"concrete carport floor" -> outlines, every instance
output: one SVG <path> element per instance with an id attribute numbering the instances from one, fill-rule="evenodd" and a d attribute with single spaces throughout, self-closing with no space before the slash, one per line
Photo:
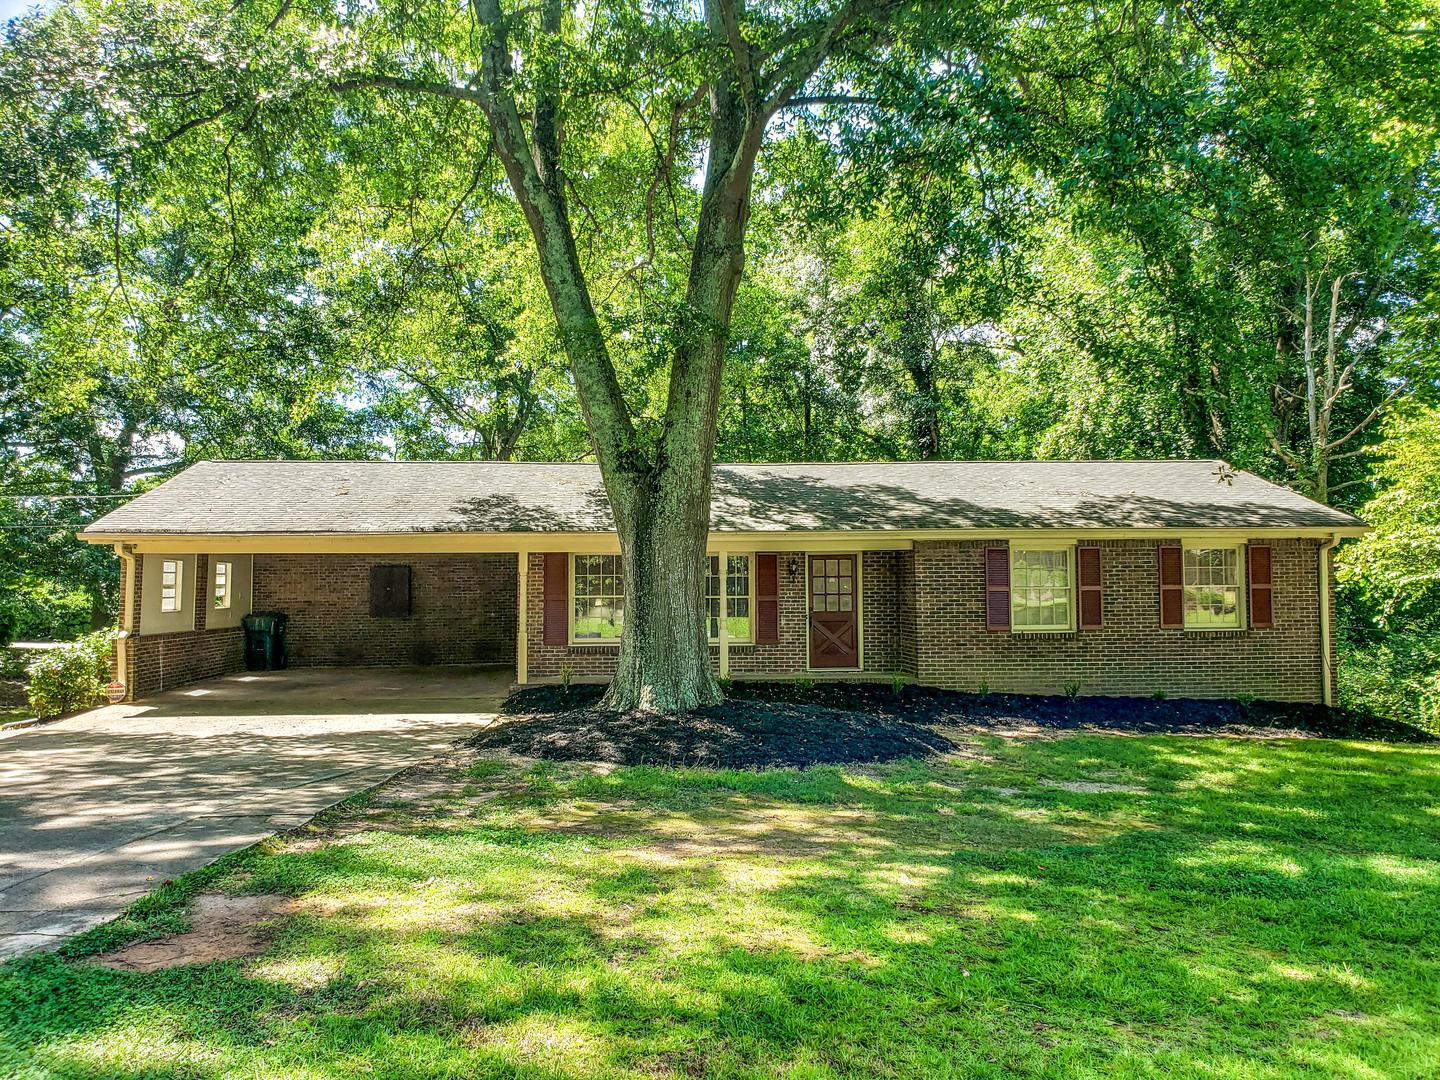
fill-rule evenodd
<path id="1" fill-rule="evenodd" d="M 131 704 L 106 707 L 0 738 L 0 958 L 57 945 L 66 937 L 105 922 L 163 882 L 309 817 L 492 722 L 514 676 L 510 668 L 434 667 L 430 668 L 318 668 L 242 674 L 202 682 Z"/>

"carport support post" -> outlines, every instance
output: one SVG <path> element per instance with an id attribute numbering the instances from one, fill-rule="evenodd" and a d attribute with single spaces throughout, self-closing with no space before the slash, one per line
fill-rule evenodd
<path id="1" fill-rule="evenodd" d="M 718 677 L 723 680 L 728 679 L 730 663 L 729 648 L 728 623 L 726 607 L 727 599 L 724 595 L 724 580 L 722 575 L 719 624 L 718 629 L 719 648 L 718 665 Z"/>
<path id="2" fill-rule="evenodd" d="M 516 677 L 517 683 L 523 685 L 528 683 L 528 572 L 529 552 L 524 550 L 517 553 L 517 577 L 518 583 Z"/>
<path id="3" fill-rule="evenodd" d="M 130 640 L 135 628 L 135 614 L 139 601 L 137 575 L 139 560 L 133 549 L 123 543 L 115 543 L 114 548 L 122 563 L 123 594 L 121 599 L 119 627 L 115 643 L 115 679 L 125 685 L 124 701 L 132 701 L 135 696 L 129 669 Z"/>

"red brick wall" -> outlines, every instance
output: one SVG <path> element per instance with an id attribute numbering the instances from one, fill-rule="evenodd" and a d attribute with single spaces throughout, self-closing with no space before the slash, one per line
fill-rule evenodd
<path id="1" fill-rule="evenodd" d="M 543 638 L 544 614 L 544 553 L 529 553 L 528 558 L 527 581 L 527 655 L 530 680 L 559 677 L 567 668 L 573 678 L 613 677 L 618 655 L 618 646 L 604 645 L 576 646 L 546 645 Z"/>
<path id="2" fill-rule="evenodd" d="M 804 554 L 783 552 L 778 555 L 778 642 L 774 644 L 730 645 L 730 670 L 733 678 L 802 674 L 806 671 L 808 623 L 805 560 Z M 902 604 L 898 590 L 901 573 L 900 552 L 868 552 L 863 554 L 862 593 L 864 652 L 864 671 L 886 679 L 901 669 L 900 629 Z M 543 554 L 530 554 L 527 587 L 527 642 L 529 679 L 538 680 L 558 677 L 567 666 L 574 678 L 611 677 L 615 671 L 618 646 L 547 646 L 543 640 Z M 718 671 L 718 646 L 710 650 Z M 793 557 L 798 570 L 793 576 L 788 568 Z"/>
<path id="3" fill-rule="evenodd" d="M 239 671 L 244 667 L 243 631 L 238 626 L 201 632 L 182 632 L 133 638 L 127 646 L 127 659 L 131 674 L 127 680 L 132 697 L 139 697 L 193 682 Z"/>
<path id="4" fill-rule="evenodd" d="M 283 554 L 254 556 L 254 611 L 280 611 L 289 615 L 288 655 L 296 666 L 514 663 L 516 648 L 517 567 L 514 554 L 448 554 L 334 555 Z M 375 565 L 410 565 L 412 606 L 409 618 L 375 618 L 369 614 L 370 569 Z"/>
<path id="5" fill-rule="evenodd" d="M 132 562 L 135 571 L 133 583 L 122 580 L 122 588 L 130 589 L 134 623 L 125 646 L 127 672 L 123 675 L 130 697 L 140 697 L 184 684 L 242 670 L 244 665 L 243 632 L 237 627 L 206 629 L 206 589 L 196 588 L 193 592 L 196 630 L 140 636 L 142 604 L 143 558 L 136 556 Z M 200 554 L 196 559 L 196 582 L 208 582 L 208 557 Z"/>
<path id="6" fill-rule="evenodd" d="M 1058 693 L 1072 680 L 1087 694 L 1235 697 L 1240 695 L 1315 702 L 1320 696 L 1317 541 L 1273 540 L 1276 628 L 1262 631 L 1192 632 L 1159 628 L 1155 541 L 1103 541 L 1104 627 L 1070 634 L 1020 635 L 985 630 L 983 542 L 919 542 L 913 552 L 866 552 L 863 557 L 864 673 L 879 679 L 902 673 L 926 684 L 958 689 Z M 384 556 L 256 555 L 254 609 L 288 611 L 293 663 L 342 664 L 513 662 L 515 646 L 515 557 L 511 555 L 414 555 Z M 127 682 L 137 696 L 242 668 L 244 634 L 237 628 L 205 630 L 203 609 L 195 631 L 128 639 Z M 779 638 L 775 645 L 732 646 L 731 672 L 736 677 L 801 674 L 805 671 L 807 619 L 803 556 L 796 554 L 800 572 L 789 574 L 790 553 L 779 554 Z M 617 649 L 603 646 L 548 646 L 543 643 L 543 555 L 530 555 L 527 596 L 530 678 L 556 678 L 567 665 L 576 677 L 612 675 Z M 369 615 L 369 568 L 387 562 L 412 566 L 413 615 L 408 619 L 372 619 Z M 142 568 L 139 559 L 131 588 L 138 632 Z M 208 558 L 197 558 L 196 580 L 208 580 Z"/>
<path id="7" fill-rule="evenodd" d="M 1321 687 L 1317 541 L 1273 540 L 1275 625 L 1271 630 L 1206 632 L 1160 629 L 1155 541 L 1102 542 L 1103 628 L 1063 634 L 1018 634 L 986 631 L 984 609 L 984 542 L 917 542 L 914 552 L 918 682 L 972 691 L 984 684 L 996 692 L 1060 693 L 1071 680 L 1080 684 L 1082 694 L 1149 695 L 1161 690 L 1170 696 L 1231 697 L 1248 694 L 1267 699 L 1319 701 Z"/>

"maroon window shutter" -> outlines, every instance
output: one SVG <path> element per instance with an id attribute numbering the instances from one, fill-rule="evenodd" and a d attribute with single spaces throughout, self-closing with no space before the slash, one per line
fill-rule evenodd
<path id="1" fill-rule="evenodd" d="M 1010 564 L 1008 547 L 986 547 L 985 554 L 986 603 L 987 630 L 1002 631 L 1010 629 Z"/>
<path id="2" fill-rule="evenodd" d="M 757 644 L 779 644 L 778 612 L 779 605 L 778 588 L 778 555 L 774 553 L 761 553 L 756 555 L 755 579 L 756 583 L 756 615 L 755 640 Z"/>
<path id="3" fill-rule="evenodd" d="M 565 553 L 545 553 L 544 561 L 543 643 L 549 645 L 568 645 L 568 612 L 569 602 L 568 569 L 569 555 Z"/>
<path id="4" fill-rule="evenodd" d="M 1183 573 L 1183 562 L 1182 547 L 1173 545 L 1165 545 L 1158 548 L 1160 604 L 1160 624 L 1162 628 L 1184 628 Z"/>
<path id="5" fill-rule="evenodd" d="M 1100 547 L 1079 547 L 1077 551 L 1077 579 L 1079 603 L 1079 628 L 1084 629 L 1101 628 L 1103 621 L 1101 551 Z"/>
<path id="6" fill-rule="evenodd" d="M 1249 620 L 1252 628 L 1263 629 L 1273 628 L 1274 622 L 1272 549 L 1267 545 L 1252 545 L 1247 546 L 1249 578 Z"/>

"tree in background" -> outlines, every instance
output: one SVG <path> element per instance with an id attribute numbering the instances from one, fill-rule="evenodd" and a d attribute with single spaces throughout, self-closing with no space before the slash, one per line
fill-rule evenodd
<path id="1" fill-rule="evenodd" d="M 1359 511 L 1376 531 L 1342 549 L 1337 561 L 1341 604 L 1350 616 L 1345 620 L 1351 657 L 1341 668 L 1341 693 L 1347 703 L 1363 706 L 1440 730 L 1440 409 L 1412 407 L 1396 414 L 1387 422 L 1375 469 L 1378 493 Z"/>
<path id="2" fill-rule="evenodd" d="M 1434 388 L 1436 53 L 1419 0 L 1320 9 L 1296 2 L 1099 5 L 811 3 L 766 7 L 389 3 L 336 10 L 281 2 L 85 0 L 17 25 L 0 51 L 0 175 L 7 207 L 0 267 L 0 379 L 14 404 L 5 418 L 13 466 L 107 500 L 202 454 L 598 457 L 626 549 L 629 619 L 614 703 L 673 707 L 714 698 L 698 612 L 710 459 L 1218 455 L 1343 503 L 1360 499 L 1386 412 Z M 1326 363 L 1329 284 L 1337 279 L 1333 365 Z"/>

